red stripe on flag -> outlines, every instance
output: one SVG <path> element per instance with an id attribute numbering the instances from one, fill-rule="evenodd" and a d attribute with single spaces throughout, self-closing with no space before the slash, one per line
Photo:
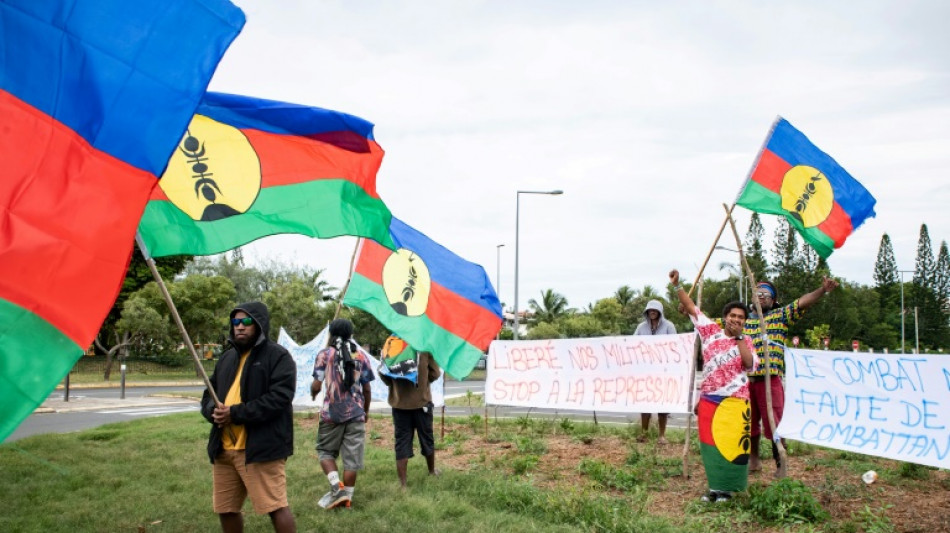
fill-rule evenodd
<path id="1" fill-rule="evenodd" d="M 376 142 L 363 139 L 369 153 L 354 152 L 317 139 L 294 135 L 284 135 L 244 128 L 243 132 L 258 155 L 261 163 L 262 182 L 261 187 L 281 186 L 322 179 L 344 179 L 354 183 L 366 191 L 371 198 L 380 198 L 376 189 L 376 177 L 384 152 Z M 169 201 L 161 187 L 157 187 L 152 191 L 151 200 Z"/>
<path id="2" fill-rule="evenodd" d="M 87 346 L 95 336 L 118 293 L 131 256 L 136 225 L 143 211 L 149 192 L 157 182 L 154 176 L 95 149 L 69 128 L 0 89 L 0 111 L 4 124 L 0 131 L 0 154 L 4 154 L 4 176 L 0 183 L 0 296 L 42 317 L 80 346 Z"/>
<path id="3" fill-rule="evenodd" d="M 792 168 L 791 165 L 768 149 L 763 149 L 761 156 L 751 179 L 770 190 L 778 194 L 781 190 L 781 186 L 785 175 L 788 170 Z"/>
<path id="4" fill-rule="evenodd" d="M 437 325 L 483 350 L 488 346 L 493 339 L 501 319 L 489 310 L 436 283 L 432 283 L 426 312 L 426 316 Z M 382 271 L 386 261 L 393 252 L 371 240 L 364 240 L 356 266 L 355 271 L 374 283 L 382 285 Z"/>
<path id="5" fill-rule="evenodd" d="M 817 229 L 821 231 L 834 241 L 834 247 L 838 248 L 842 246 L 846 239 L 853 231 L 852 223 L 850 217 L 838 203 L 834 201 L 831 213 L 822 223 L 817 226 Z"/>
<path id="6" fill-rule="evenodd" d="M 357 272 L 376 284 L 382 284 L 382 273 L 383 267 L 386 261 L 393 252 L 370 239 L 363 239 L 361 248 L 355 270 Z"/>
<path id="7" fill-rule="evenodd" d="M 481 306 L 436 283 L 432 283 L 426 314 L 434 323 L 460 337 L 480 349 L 485 350 L 494 338 L 501 320 L 498 316 Z"/>

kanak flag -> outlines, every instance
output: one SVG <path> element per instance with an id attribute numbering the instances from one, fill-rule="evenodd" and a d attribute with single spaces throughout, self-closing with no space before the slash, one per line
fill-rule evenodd
<path id="1" fill-rule="evenodd" d="M 0 441 L 6 438 L 49 394 L 93 340 L 117 296 L 131 256 L 136 227 L 150 193 L 193 114 L 222 55 L 245 24 L 243 12 L 225 0 L 0 0 L 0 157 L 4 161 L 0 183 Z"/>

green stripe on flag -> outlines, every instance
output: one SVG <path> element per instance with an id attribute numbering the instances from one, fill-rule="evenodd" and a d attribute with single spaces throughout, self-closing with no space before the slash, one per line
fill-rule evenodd
<path id="1" fill-rule="evenodd" d="M 49 395 L 82 355 L 83 350 L 49 323 L 34 313 L 0 298 L 0 443 L 10 435 L 22 421 L 34 411 Z"/>
<path id="2" fill-rule="evenodd" d="M 327 238 L 348 235 L 368 237 L 390 248 L 395 247 L 389 234 L 391 214 L 381 199 L 372 197 L 363 189 L 350 181 L 339 179 L 322 179 L 296 184 L 263 188 L 250 210 L 242 214 L 214 221 L 195 221 L 171 203 L 164 201 L 152 201 L 147 204 L 139 228 L 150 254 L 154 257 L 183 254 L 190 255 L 207 255 L 224 252 L 265 236 L 277 234 L 296 233 L 318 238 Z"/>
<path id="3" fill-rule="evenodd" d="M 788 211 L 782 208 L 781 195 L 753 181 L 749 181 L 737 201 L 738 205 L 759 213 L 782 215 L 814 249 L 820 256 L 827 259 L 834 250 L 834 241 L 823 232 L 816 227 L 805 228 L 800 221 L 788 215 Z"/>
<path id="4" fill-rule="evenodd" d="M 472 372 L 483 352 L 460 337 L 442 328 L 430 320 L 426 315 L 410 317 L 396 313 L 392 308 L 381 285 L 377 284 L 359 273 L 354 273 L 344 298 L 344 304 L 362 309 L 370 313 L 385 326 L 398 335 L 417 350 L 430 352 L 442 368 L 457 379 L 462 379 Z"/>
<path id="5" fill-rule="evenodd" d="M 746 490 L 748 479 L 748 464 L 737 465 L 728 461 L 714 445 L 705 444 L 701 442 L 700 449 L 709 488 L 713 490 L 736 492 Z"/>

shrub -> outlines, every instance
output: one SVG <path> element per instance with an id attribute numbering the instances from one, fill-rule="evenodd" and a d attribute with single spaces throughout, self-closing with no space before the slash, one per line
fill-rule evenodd
<path id="1" fill-rule="evenodd" d="M 767 486 L 754 485 L 750 487 L 748 509 L 764 521 L 777 524 L 796 524 L 820 522 L 828 519 L 829 515 L 821 506 L 808 487 L 801 481 L 788 478 L 783 478 Z"/>

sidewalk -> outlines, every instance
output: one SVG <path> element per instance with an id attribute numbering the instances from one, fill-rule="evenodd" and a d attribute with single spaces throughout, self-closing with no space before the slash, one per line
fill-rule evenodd
<path id="1" fill-rule="evenodd" d="M 197 403 L 197 399 L 165 395 L 120 398 L 120 391 L 116 390 L 114 397 L 105 398 L 84 396 L 81 389 L 96 388 L 112 388 L 119 389 L 119 385 L 112 386 L 108 384 L 95 383 L 97 384 L 71 384 L 69 402 L 64 400 L 64 386 L 58 386 L 53 394 L 48 397 L 33 413 L 61 413 L 87 411 L 91 411 L 103 409 L 118 409 L 163 406 L 185 405 Z M 198 386 L 203 385 L 199 382 L 154 382 L 126 383 L 126 388 L 141 387 Z"/>

